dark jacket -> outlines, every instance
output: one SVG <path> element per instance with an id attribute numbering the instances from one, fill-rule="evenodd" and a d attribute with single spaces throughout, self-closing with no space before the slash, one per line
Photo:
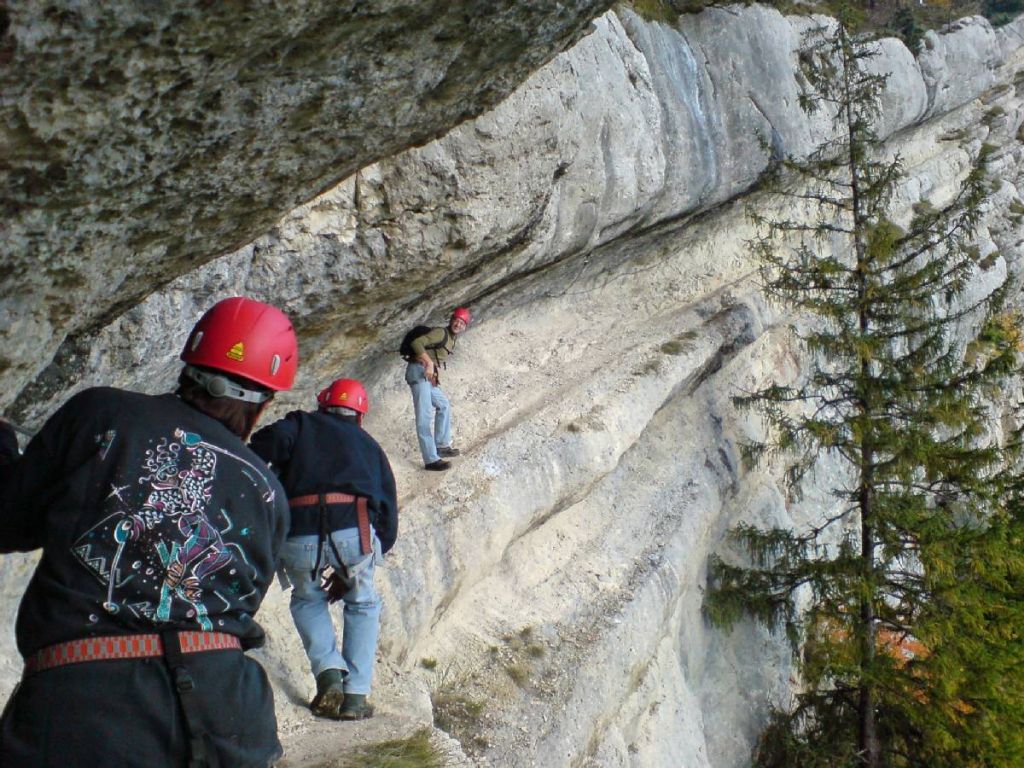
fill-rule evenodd
<path id="1" fill-rule="evenodd" d="M 366 497 L 372 523 L 385 553 L 391 549 L 397 537 L 398 511 L 395 481 L 388 459 L 376 441 L 357 424 L 338 414 L 296 411 L 257 432 L 250 441 L 251 448 L 275 469 L 290 498 L 312 494 L 340 492 Z M 319 533 L 318 507 L 300 507 L 292 510 L 292 526 L 289 535 L 314 535 Z M 342 530 L 357 526 L 355 503 L 328 506 L 328 530 Z"/>
<path id="2" fill-rule="evenodd" d="M 48 421 L 9 472 L 0 473 L 0 552 L 43 550 L 43 555 L 22 600 L 16 626 L 17 645 L 24 656 L 54 643 L 94 636 L 157 632 L 169 629 L 222 631 L 238 636 L 246 648 L 263 644 L 263 631 L 253 618 L 270 584 L 290 519 L 283 488 L 262 461 L 225 427 L 171 395 L 151 396 L 99 387 L 75 395 Z M 160 658 L 67 665 L 28 676 L 12 698 L 0 730 L 0 765 L 179 765 L 187 755 L 170 679 Z M 279 751 L 271 691 L 261 668 L 237 650 L 186 655 L 186 665 L 196 671 L 196 696 L 220 759 L 231 765 L 267 765 Z"/>
<path id="3" fill-rule="evenodd" d="M 13 428 L 6 422 L 0 420 L 0 468 L 6 467 L 16 462 L 19 456 L 19 448 L 16 434 Z M 0 482 L 2 482 L 3 475 L 0 473 Z"/>

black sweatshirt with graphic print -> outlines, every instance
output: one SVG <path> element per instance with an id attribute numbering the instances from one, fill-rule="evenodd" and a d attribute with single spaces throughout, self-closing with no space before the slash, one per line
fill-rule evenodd
<path id="1" fill-rule="evenodd" d="M 367 497 L 371 521 L 385 554 L 394 546 L 398 530 L 398 509 L 395 480 L 388 460 L 382 448 L 362 427 L 337 413 L 296 411 L 257 432 L 249 442 L 253 450 L 270 464 L 277 472 L 290 498 L 312 494 L 338 492 Z M 292 508 L 292 527 L 289 535 L 315 535 L 319 533 L 317 507 Z M 328 510 L 328 530 L 342 530 L 357 526 L 355 504 L 329 505 Z"/>
<path id="2" fill-rule="evenodd" d="M 92 388 L 71 398 L 27 445 L 24 455 L 0 474 L 0 552 L 43 550 L 43 556 L 21 602 L 16 627 L 18 649 L 25 655 L 51 644 L 85 637 L 162 631 L 167 629 L 221 631 L 240 637 L 245 648 L 262 645 L 263 631 L 253 618 L 273 578 L 277 555 L 289 527 L 289 512 L 283 489 L 269 468 L 223 425 L 171 395 L 151 396 L 108 388 Z"/>

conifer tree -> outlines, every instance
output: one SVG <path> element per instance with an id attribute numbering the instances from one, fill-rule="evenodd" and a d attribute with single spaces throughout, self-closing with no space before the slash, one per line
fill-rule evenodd
<path id="1" fill-rule="evenodd" d="M 729 533 L 750 555 L 749 565 L 737 566 L 712 557 L 706 608 L 712 620 L 726 625 L 745 614 L 790 630 L 802 683 L 791 709 L 777 712 L 755 751 L 758 767 L 1024 766 L 1024 592 L 1024 506 L 1016 476 L 1016 439 L 1006 440 L 993 427 L 992 402 L 1002 381 L 1016 374 L 1020 341 L 1014 316 L 1003 309 L 999 292 L 978 298 L 966 290 L 981 267 L 972 239 L 987 188 L 983 167 L 987 146 L 951 201 L 937 207 L 922 201 L 902 227 L 892 212 L 893 196 L 904 174 L 899 157 L 887 157 L 874 130 L 884 78 L 869 67 L 876 46 L 851 36 L 842 24 L 811 31 L 799 58 L 808 85 L 803 106 L 835 117 L 840 136 L 803 161 L 780 159 L 768 186 L 811 212 L 809 217 L 782 220 L 752 213 L 762 235 L 753 243 L 768 296 L 807 321 L 799 335 L 811 367 L 801 387 L 771 386 L 737 400 L 766 416 L 771 442 L 748 447 L 748 461 L 771 454 L 785 459 L 787 484 L 795 494 L 819 459 L 840 463 L 849 479 L 832 490 L 835 503 L 808 532 L 738 526 Z"/>

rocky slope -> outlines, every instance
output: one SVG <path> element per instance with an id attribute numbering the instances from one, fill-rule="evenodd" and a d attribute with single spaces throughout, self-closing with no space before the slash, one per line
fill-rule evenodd
<path id="1" fill-rule="evenodd" d="M 763 305 L 752 278 L 744 204 L 774 205 L 755 190 L 768 150 L 802 153 L 829 137 L 830 126 L 799 111 L 795 51 L 804 30 L 821 21 L 753 6 L 712 9 L 669 26 L 622 11 L 601 16 L 593 33 L 543 67 L 498 107 L 430 144 L 370 165 L 284 217 L 262 238 L 171 283 L 101 329 L 51 389 L 25 390 L 16 412 L 34 424 L 71 390 L 100 381 L 153 390 L 166 389 L 177 367 L 165 338 L 181 339 L 200 309 L 219 296 L 244 292 L 282 304 L 300 327 L 303 359 L 298 389 L 276 407 L 309 407 L 317 384 L 337 374 L 359 375 L 368 383 L 374 408 L 366 424 L 391 455 L 404 505 L 400 541 L 381 578 L 386 603 L 377 692 L 382 716 L 359 726 L 313 723 L 302 707 L 312 688 L 281 591 L 273 589 L 262 616 L 271 640 L 260 655 L 277 686 L 279 715 L 292 766 L 305 765 L 344 745 L 407 731 L 436 719 L 460 740 L 442 740 L 456 762 L 501 766 L 743 766 L 768 705 L 786 700 L 790 671 L 782 639 L 750 624 L 723 633 L 706 625 L 700 610 L 706 558 L 737 518 L 800 525 L 822 512 L 824 496 L 812 489 L 802 504 L 788 503 L 770 474 L 743 472 L 736 445 L 761 427 L 733 411 L 730 396 L 769 379 L 797 380 L 801 370 L 784 322 Z M 985 258 L 974 283 L 980 293 L 1019 273 L 1024 207 L 1020 200 L 1024 22 L 999 30 L 975 18 L 928 36 L 917 58 L 894 39 L 881 42 L 877 67 L 890 73 L 883 130 L 909 170 L 900 205 L 949 196 L 983 140 L 997 146 L 993 195 L 978 241 Z M 401 364 L 393 351 L 405 327 L 429 317 L 438 322 L 454 303 L 470 303 L 477 318 L 445 374 L 463 454 L 452 471 L 438 477 L 420 472 Z M 4 558 L 2 618 L 10 616 L 31 558 Z M 18 673 L 8 636 L 0 674 L 8 689 Z"/>

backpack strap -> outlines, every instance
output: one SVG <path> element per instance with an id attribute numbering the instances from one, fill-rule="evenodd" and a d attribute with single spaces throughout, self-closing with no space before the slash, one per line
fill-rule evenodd
<path id="1" fill-rule="evenodd" d="M 447 343 L 451 337 L 449 330 L 446 325 L 444 328 L 443 326 L 444 337 L 440 342 L 429 345 L 425 345 L 425 350 L 434 352 L 433 356 L 435 365 L 437 366 L 441 366 L 441 364 L 437 357 L 436 350 L 447 347 Z M 453 344 L 453 350 L 454 348 L 454 342 Z"/>
<path id="2" fill-rule="evenodd" d="M 448 327 L 443 327 L 444 337 L 441 342 L 440 342 L 432 346 L 436 349 L 447 346 L 447 343 L 451 337 Z"/>
<path id="3" fill-rule="evenodd" d="M 412 329 L 403 341 L 400 350 L 408 345 L 410 350 L 413 342 L 425 336 L 434 331 L 437 327 L 425 326 L 416 326 L 424 328 L 421 332 L 414 336 L 410 336 L 417 328 Z M 445 328 L 446 334 L 445 339 L 439 344 L 424 344 L 425 351 L 430 352 L 447 343 L 447 328 Z M 402 358 L 408 362 L 416 362 L 416 355 L 410 351 L 409 354 L 403 354 Z"/>

